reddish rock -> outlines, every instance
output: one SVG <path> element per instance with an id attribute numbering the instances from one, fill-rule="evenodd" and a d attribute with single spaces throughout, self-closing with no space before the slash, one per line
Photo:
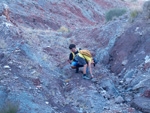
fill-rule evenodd
<path id="1" fill-rule="evenodd" d="M 144 95 L 146 97 L 150 98 L 150 88 L 149 90 L 145 90 Z"/>
<path id="2" fill-rule="evenodd" d="M 34 79 L 32 80 L 34 85 L 39 86 L 41 84 L 40 79 Z"/>
<path id="3" fill-rule="evenodd" d="M 111 57 L 112 55 L 110 62 L 111 66 L 111 70 L 116 73 L 120 73 L 124 68 L 134 68 L 136 66 L 140 65 L 145 57 L 145 52 L 148 56 L 150 52 L 149 43 L 150 43 L 150 39 L 148 38 L 150 34 L 148 30 L 150 27 L 146 22 L 142 21 L 143 22 L 138 22 L 133 25 L 132 27 L 128 28 L 128 30 L 116 41 L 115 45 L 112 49 L 110 55 L 111 53 Z M 141 35 L 136 32 L 136 28 L 139 26 L 140 26 L 139 30 L 145 32 L 142 37 Z M 123 61 L 125 61 L 125 60 L 129 61 L 125 64 L 127 65 L 122 65 Z"/>

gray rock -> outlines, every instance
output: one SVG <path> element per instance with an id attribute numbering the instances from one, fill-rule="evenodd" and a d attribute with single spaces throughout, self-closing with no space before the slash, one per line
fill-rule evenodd
<path id="1" fill-rule="evenodd" d="M 132 101 L 133 97 L 130 95 L 125 95 L 125 101 L 130 102 Z"/>
<path id="2" fill-rule="evenodd" d="M 139 81 L 139 83 L 134 86 L 133 89 L 134 90 L 141 88 L 150 88 L 150 78 L 146 78 L 143 80 Z"/>
<path id="3" fill-rule="evenodd" d="M 148 1 L 144 3 L 143 8 L 143 12 L 144 18 L 149 19 L 150 19 L 150 1 Z"/>
<path id="4" fill-rule="evenodd" d="M 115 85 L 112 80 L 108 78 L 103 78 L 105 79 L 102 79 L 99 85 L 101 87 L 110 95 L 114 97 L 116 97 L 120 94 L 119 93 L 116 87 L 115 86 Z"/>
<path id="5" fill-rule="evenodd" d="M 5 89 L 3 88 L 5 87 L 0 86 L 0 110 L 1 108 L 4 104 L 7 97 L 7 94 Z"/>
<path id="6" fill-rule="evenodd" d="M 138 110 L 142 111 L 144 113 L 150 113 L 150 99 L 148 98 L 140 97 L 138 98 L 137 98 L 133 100 L 131 106 L 132 104 L 132 107 L 136 108 Z"/>
<path id="7" fill-rule="evenodd" d="M 126 84 L 129 84 L 131 82 L 132 78 L 126 78 Z"/>
<path id="8" fill-rule="evenodd" d="M 0 53 L 0 60 L 4 58 L 4 53 Z"/>
<path id="9" fill-rule="evenodd" d="M 115 103 L 119 104 L 123 102 L 124 100 L 121 96 L 117 96 L 119 97 L 115 98 Z"/>

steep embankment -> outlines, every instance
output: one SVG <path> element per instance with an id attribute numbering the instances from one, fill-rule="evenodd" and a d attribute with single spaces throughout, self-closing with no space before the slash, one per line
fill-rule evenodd
<path id="1" fill-rule="evenodd" d="M 32 1 L 24 0 L 13 0 L 9 1 L 9 0 L 5 3 L 9 4 L 10 14 L 10 20 L 18 25 L 20 24 L 24 26 L 35 28 L 39 28 L 57 30 L 62 26 L 65 26 L 69 28 L 73 28 L 90 27 L 104 22 L 104 16 L 106 11 L 111 8 L 118 7 L 124 7 L 124 3 L 120 1 L 114 0 L 109 1 L 107 0 L 84 0 L 86 1 L 78 0 L 73 1 L 69 0 L 62 0 L 56 1 L 58 0 L 53 1 L 53 0 L 48 1 L 44 1 L 30 0 Z"/>
<path id="2" fill-rule="evenodd" d="M 104 24 L 104 14 L 109 8 L 120 7 L 125 7 L 125 3 L 117 0 L 84 0 L 86 1 L 78 0 L 73 2 L 70 0 L 53 0 L 49 1 L 35 0 L 2 0 L 0 12 L 0 89 L 0 107 L 3 107 L 4 103 L 8 101 L 19 102 L 19 112 L 22 113 L 52 113 L 61 112 L 65 113 L 88 112 L 94 112 L 98 113 L 105 112 L 109 113 L 114 112 L 135 112 L 137 111 L 125 103 L 124 97 L 121 91 L 122 84 L 119 86 L 118 82 L 120 79 L 109 71 L 104 64 L 99 63 L 94 70 L 95 80 L 91 81 L 83 80 L 81 77 L 82 73 L 76 74 L 70 68 L 70 66 L 67 62 L 69 50 L 67 46 L 71 43 L 75 43 L 79 47 L 88 49 L 92 51 L 92 54 L 105 64 L 109 63 L 109 53 L 114 45 L 115 41 L 123 34 L 128 25 L 128 18 L 125 16 L 112 22 Z M 112 68 L 116 66 L 111 61 Z M 114 55 L 112 51 L 112 56 L 117 60 Z"/>
<path id="3" fill-rule="evenodd" d="M 119 75 L 121 81 L 117 84 L 122 84 L 121 91 L 124 92 L 123 96 L 129 100 L 129 103 L 132 99 L 131 105 L 145 113 L 149 113 L 150 111 L 150 77 L 149 73 L 150 61 L 150 55 L 149 57 L 150 50 L 149 46 L 150 38 L 150 12 L 149 13 L 150 6 L 150 2 L 146 2 L 143 7 L 143 12 L 137 20 L 132 24 L 116 42 L 114 47 L 112 49 L 110 54 L 110 58 L 109 62 L 111 65 L 111 71 Z"/>

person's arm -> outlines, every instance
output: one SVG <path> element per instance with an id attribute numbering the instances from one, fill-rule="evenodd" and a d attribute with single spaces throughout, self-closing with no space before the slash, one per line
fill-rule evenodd
<path id="1" fill-rule="evenodd" d="M 73 54 L 71 52 L 69 56 L 68 62 L 71 64 L 73 60 Z"/>
<path id="2" fill-rule="evenodd" d="M 69 60 L 68 58 L 68 62 L 71 64 L 73 60 Z"/>
<path id="3" fill-rule="evenodd" d="M 91 61 L 88 61 L 89 71 L 92 78 L 94 77 L 92 73 L 91 65 Z"/>

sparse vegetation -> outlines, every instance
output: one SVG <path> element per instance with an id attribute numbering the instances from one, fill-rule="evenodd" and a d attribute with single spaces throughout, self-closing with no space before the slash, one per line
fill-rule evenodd
<path id="1" fill-rule="evenodd" d="M 138 13 L 138 11 L 136 10 L 133 11 L 132 10 L 130 14 L 131 18 L 133 18 L 137 17 Z"/>
<path id="2" fill-rule="evenodd" d="M 9 102 L 6 104 L 5 105 L 0 111 L 0 113 L 17 113 L 17 112 L 19 108 L 19 104 L 11 103 L 13 102 Z"/>
<path id="3" fill-rule="evenodd" d="M 64 26 L 63 26 L 57 31 L 60 32 L 69 32 L 69 29 Z"/>
<path id="4" fill-rule="evenodd" d="M 141 11 L 139 10 L 135 10 L 137 9 L 133 10 L 130 12 L 130 16 L 129 21 L 132 22 L 133 22 L 138 15 Z"/>
<path id="5" fill-rule="evenodd" d="M 126 9 L 112 9 L 106 13 L 105 17 L 107 21 L 111 21 L 114 17 L 117 17 L 121 16 L 126 13 Z"/>

